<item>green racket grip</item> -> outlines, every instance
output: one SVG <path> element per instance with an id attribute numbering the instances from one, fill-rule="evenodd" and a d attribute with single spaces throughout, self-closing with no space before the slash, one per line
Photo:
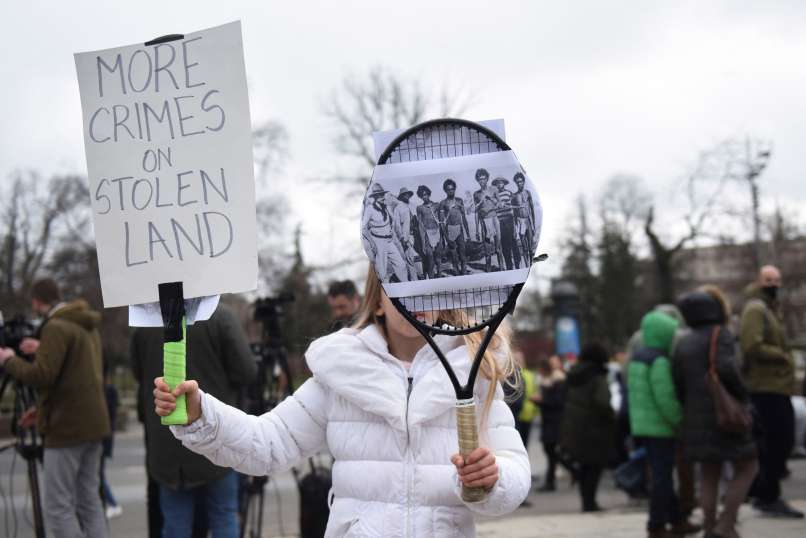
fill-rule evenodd
<path id="1" fill-rule="evenodd" d="M 164 342 L 163 347 L 163 376 L 164 380 L 172 391 L 186 379 L 186 323 L 184 317 L 182 320 L 182 340 L 175 342 Z M 188 418 L 186 404 L 186 396 L 183 394 L 176 399 L 176 408 L 168 415 L 160 418 L 163 425 L 184 425 L 188 423 Z"/>
<path id="2" fill-rule="evenodd" d="M 478 434 L 474 398 L 464 400 L 459 400 L 456 405 L 458 438 L 460 453 L 466 461 L 469 454 L 479 447 Z M 461 492 L 462 499 L 467 502 L 480 502 L 486 498 L 487 493 L 483 487 L 469 487 L 462 485 Z"/>

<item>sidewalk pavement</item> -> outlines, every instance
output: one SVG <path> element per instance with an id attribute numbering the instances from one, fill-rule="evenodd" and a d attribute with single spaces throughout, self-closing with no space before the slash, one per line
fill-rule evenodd
<path id="1" fill-rule="evenodd" d="M 477 525 L 478 538 L 579 538 L 584 537 L 607 538 L 646 538 L 645 526 L 647 517 L 645 511 L 633 511 L 627 512 L 607 511 L 594 514 L 570 514 L 530 516 L 484 521 Z M 762 517 L 753 509 L 746 505 L 741 508 L 739 532 L 746 538 L 803 538 L 806 534 L 806 520 L 790 520 Z M 790 503 L 801 511 L 806 511 L 806 501 L 797 501 Z"/>

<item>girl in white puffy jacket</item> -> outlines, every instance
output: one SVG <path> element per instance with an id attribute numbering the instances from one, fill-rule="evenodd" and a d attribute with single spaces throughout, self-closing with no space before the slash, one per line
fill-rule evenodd
<path id="1" fill-rule="evenodd" d="M 176 395 L 187 395 L 188 425 L 170 427 L 186 447 L 209 458 L 213 463 L 253 475 L 265 475 L 288 469 L 311 455 L 328 450 L 334 457 L 330 515 L 325 537 L 475 537 L 473 514 L 500 515 L 514 510 L 528 495 L 531 478 L 529 461 L 509 409 L 503 401 L 500 383 L 514 371 L 505 327 L 500 328 L 487 352 L 475 390 L 480 416 L 480 446 L 465 461 L 459 456 L 455 415 L 456 397 L 444 369 L 421 335 L 402 317 L 383 292 L 373 271 L 369 272 L 364 300 L 355 326 L 313 341 L 305 355 L 313 375 L 291 396 L 263 416 L 248 415 L 205 394 L 194 380 L 185 381 L 172 392 L 160 377 L 154 381 L 156 414 L 167 415 L 174 409 Z M 437 342 L 460 379 L 467 379 L 472 354 L 480 338 L 478 334 L 464 337 L 436 336 Z M 464 502 L 460 495 L 461 485 L 485 487 L 489 495 L 477 503 Z"/>

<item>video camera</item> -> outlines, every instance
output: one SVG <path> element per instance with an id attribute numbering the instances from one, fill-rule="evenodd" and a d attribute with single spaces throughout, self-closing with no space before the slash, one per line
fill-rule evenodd
<path id="1" fill-rule="evenodd" d="M 280 327 L 280 322 L 285 313 L 285 305 L 292 303 L 295 299 L 294 293 L 288 292 L 284 292 L 275 297 L 260 298 L 255 301 L 254 306 L 254 320 L 263 323 L 264 327 L 264 334 L 271 340 L 281 340 L 282 335 Z"/>
<path id="2" fill-rule="evenodd" d="M 19 315 L 12 318 L 5 323 L 2 312 L 0 310 L 0 347 L 9 347 L 13 349 L 18 353 L 20 344 L 24 338 L 36 336 L 36 326 L 30 321 Z"/>
<path id="3" fill-rule="evenodd" d="M 275 297 L 270 297 L 260 298 L 255 301 L 255 310 L 254 319 L 259 321 L 277 313 L 282 313 L 282 305 L 295 301 L 295 295 L 291 292 L 284 292 Z"/>

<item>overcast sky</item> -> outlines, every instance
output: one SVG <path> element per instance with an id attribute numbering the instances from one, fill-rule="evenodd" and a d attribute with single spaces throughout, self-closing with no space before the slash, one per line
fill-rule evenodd
<path id="1" fill-rule="evenodd" d="M 594 194 L 613 173 L 630 172 L 643 177 L 663 197 L 698 151 L 725 137 L 751 135 L 774 141 L 774 157 L 763 178 L 766 210 L 777 201 L 794 208 L 806 205 L 806 98 L 806 3 L 801 1 L 617 2 L 470 1 L 336 2 L 139 1 L 130 3 L 101 1 L 45 2 L 5 2 L 0 9 L 0 178 L 17 168 L 34 168 L 47 172 L 86 172 L 79 96 L 72 53 L 138 43 L 167 33 L 185 33 L 240 19 L 243 25 L 246 64 L 253 124 L 273 118 L 284 123 L 290 134 L 291 158 L 282 177 L 273 179 L 290 200 L 293 220 L 304 223 L 304 252 L 309 260 L 325 264 L 358 245 L 357 213 L 343 210 L 343 198 L 307 179 L 328 174 L 343 166 L 329 143 L 333 132 L 321 112 L 321 103 L 346 74 L 364 75 L 373 64 L 422 81 L 424 87 L 446 85 L 475 93 L 476 103 L 466 114 L 469 119 L 505 118 L 508 139 L 542 196 L 546 221 L 540 251 L 555 252 L 572 199 L 581 191 Z M 557 272 L 558 256 L 546 264 L 547 273 Z"/>

